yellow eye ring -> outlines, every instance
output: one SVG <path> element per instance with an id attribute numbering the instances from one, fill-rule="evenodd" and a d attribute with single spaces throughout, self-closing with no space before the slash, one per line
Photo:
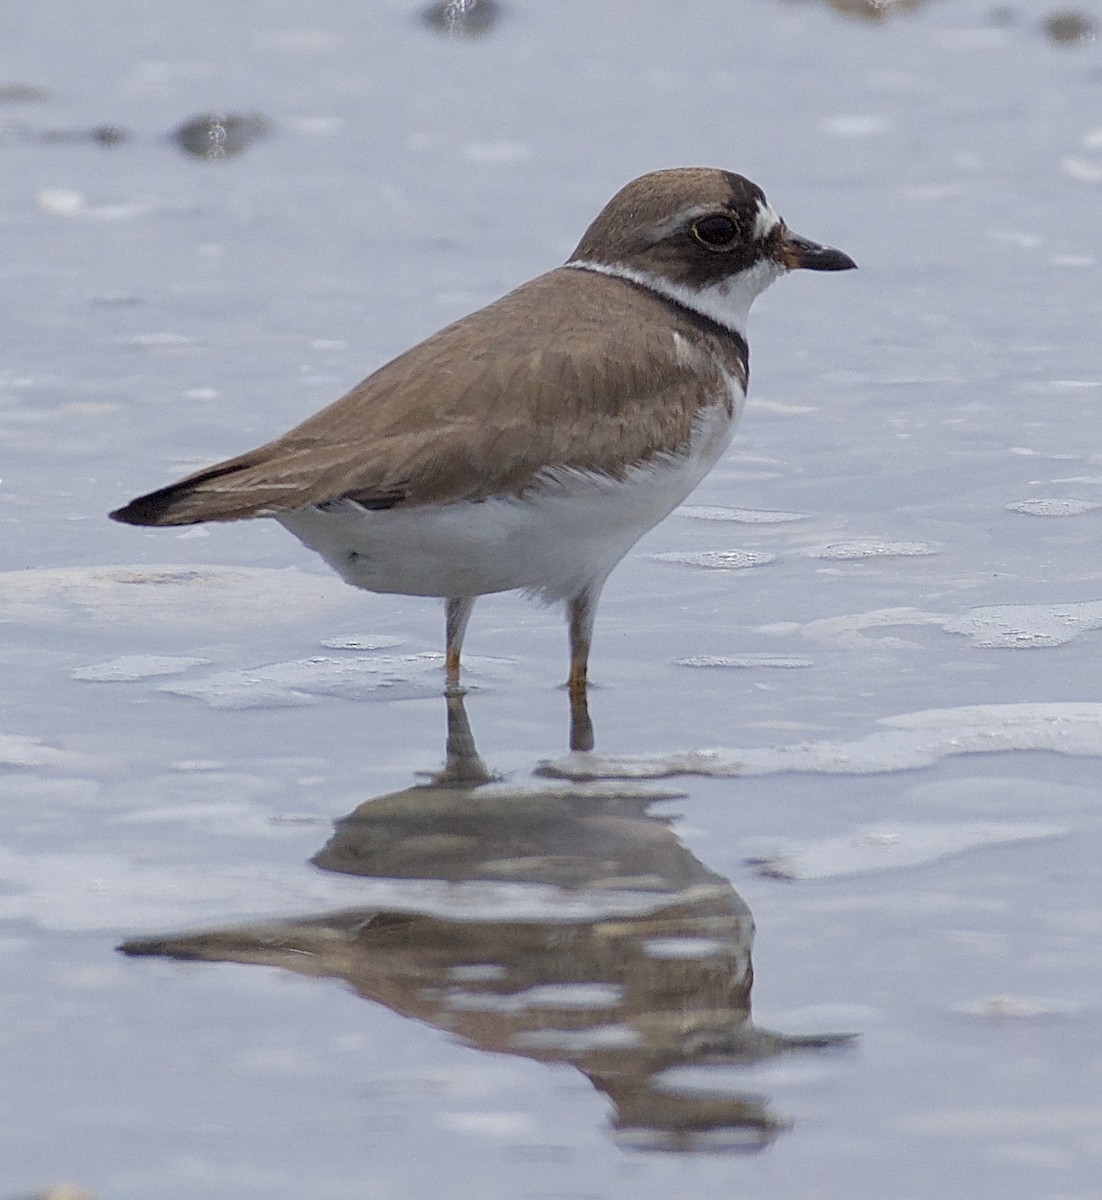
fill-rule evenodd
<path id="1" fill-rule="evenodd" d="M 738 228 L 734 220 L 724 214 L 709 214 L 693 221 L 689 226 L 689 233 L 696 241 L 710 251 L 719 252 L 730 250 L 739 240 Z"/>

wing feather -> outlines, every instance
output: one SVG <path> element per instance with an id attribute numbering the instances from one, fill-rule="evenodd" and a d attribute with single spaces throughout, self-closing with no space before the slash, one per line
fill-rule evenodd
<path id="1" fill-rule="evenodd" d="M 111 516 L 132 524 L 177 525 L 269 515 L 348 497 L 371 508 L 444 504 L 526 492 L 549 469 L 589 471 L 620 478 L 629 467 L 678 451 L 688 444 L 699 409 L 728 396 L 727 383 L 704 333 L 683 319 L 683 352 L 677 353 L 670 323 L 670 305 L 641 288 L 589 272 L 559 268 L 448 327 L 380 369 L 334 403 L 278 439 L 136 499 Z M 696 347 L 693 372 L 686 371 L 684 344 Z"/>

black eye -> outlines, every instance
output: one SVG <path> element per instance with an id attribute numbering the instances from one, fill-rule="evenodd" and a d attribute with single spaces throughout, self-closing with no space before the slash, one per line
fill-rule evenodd
<path id="1" fill-rule="evenodd" d="M 691 235 L 700 243 L 710 250 L 722 251 L 731 249 L 738 239 L 738 230 L 734 221 L 727 216 L 716 214 L 700 218 L 692 223 L 689 228 Z"/>

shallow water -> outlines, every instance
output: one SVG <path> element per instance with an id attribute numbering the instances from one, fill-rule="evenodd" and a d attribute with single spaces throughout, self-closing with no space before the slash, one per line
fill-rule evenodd
<path id="1" fill-rule="evenodd" d="M 0 369 L 0 665 L 0 1045 L 0 1196 L 22 1196 L 66 1179 L 98 1198 L 295 1197 L 720 1197 L 1094 1197 L 1102 1164 L 1101 570 L 1102 362 L 1099 357 L 1102 62 L 1097 42 L 1059 43 L 1041 7 L 968 2 L 882 6 L 878 21 L 815 2 L 502 4 L 478 36 L 449 38 L 414 5 L 144 4 L 46 2 L 0 16 L 0 102 L 0 316 L 8 333 Z M 563 259 L 608 195 L 644 169 L 691 163 L 726 165 L 759 181 L 795 230 L 851 252 L 860 272 L 784 279 L 754 306 L 751 399 L 733 449 L 686 506 L 644 539 L 612 577 L 599 616 L 590 704 L 599 753 L 568 756 L 562 620 L 510 596 L 480 601 L 470 629 L 466 712 L 439 696 L 442 613 L 433 602 L 355 594 L 273 524 L 149 532 L 112 525 L 103 515 L 132 495 L 282 431 L 431 330 Z M 267 135 L 207 162 L 169 136 L 202 113 L 267 119 Z M 71 136 L 111 125 L 123 140 Z"/>

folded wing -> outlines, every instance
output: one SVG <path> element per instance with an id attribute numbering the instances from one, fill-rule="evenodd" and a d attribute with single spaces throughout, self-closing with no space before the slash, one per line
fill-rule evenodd
<path id="1" fill-rule="evenodd" d="M 633 467 L 685 448 L 701 408 L 729 399 L 728 382 L 716 361 L 716 338 L 647 290 L 593 273 L 563 268 L 532 281 L 491 305 L 451 325 L 377 371 L 342 398 L 275 441 L 138 498 L 110 515 L 135 525 L 180 525 L 270 515 L 347 498 L 374 509 L 476 501 L 496 495 L 522 495 L 554 469 L 590 471 L 618 479 Z M 745 344 L 720 349 L 729 372 L 745 384 Z M 651 323 L 656 305 L 665 320 Z"/>

